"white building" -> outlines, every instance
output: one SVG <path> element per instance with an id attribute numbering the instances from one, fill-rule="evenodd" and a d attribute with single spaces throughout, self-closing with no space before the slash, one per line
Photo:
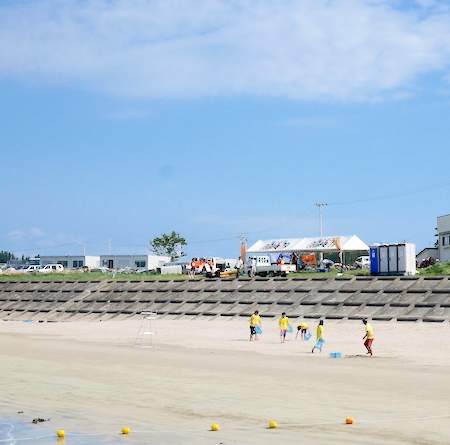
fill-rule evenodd
<path id="1" fill-rule="evenodd" d="M 437 218 L 438 245 L 438 257 L 441 262 L 450 262 L 450 215 L 445 215 Z"/>
<path id="2" fill-rule="evenodd" d="M 171 256 L 143 255 L 100 255 L 100 266 L 112 269 L 119 268 L 117 269 L 128 268 L 135 269 L 156 270 L 158 268 L 171 261 Z"/>
<path id="3" fill-rule="evenodd" d="M 71 256 L 68 255 L 64 256 L 40 256 L 40 263 L 43 267 L 47 264 L 62 264 L 65 269 L 76 269 L 84 267 L 88 267 L 89 269 L 96 268 L 100 267 L 100 256 Z"/>

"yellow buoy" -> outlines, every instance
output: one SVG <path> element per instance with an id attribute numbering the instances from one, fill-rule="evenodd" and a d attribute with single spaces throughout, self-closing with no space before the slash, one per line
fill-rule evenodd
<path id="1" fill-rule="evenodd" d="M 126 427 L 122 428 L 122 434 L 130 434 L 131 431 L 129 427 Z"/>
<path id="2" fill-rule="evenodd" d="M 346 418 L 346 424 L 353 424 L 354 420 L 353 418 Z"/>
<path id="3" fill-rule="evenodd" d="M 57 432 L 57 436 L 60 437 L 65 437 L 66 433 L 64 430 L 58 430 Z"/>
<path id="4" fill-rule="evenodd" d="M 220 428 L 218 424 L 214 424 L 212 425 L 211 426 L 211 430 L 214 431 L 218 431 Z"/>
<path id="5" fill-rule="evenodd" d="M 278 425 L 276 421 L 271 421 L 269 424 L 269 428 L 277 428 Z"/>

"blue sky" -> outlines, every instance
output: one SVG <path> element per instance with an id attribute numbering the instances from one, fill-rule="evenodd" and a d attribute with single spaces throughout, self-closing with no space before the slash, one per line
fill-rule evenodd
<path id="1" fill-rule="evenodd" d="M 1 210 L 0 249 L 23 255 L 108 254 L 147 254 L 150 239 L 175 230 L 187 239 L 187 256 L 238 256 L 240 233 L 246 233 L 248 246 L 261 239 L 319 236 L 318 202 L 329 204 L 323 208 L 323 236 L 356 235 L 368 244 L 411 241 L 418 251 L 435 243 L 436 217 L 450 213 L 448 163 L 450 123 L 450 5 L 447 1 L 321 0 L 259 0 L 176 0 L 0 1 L 0 84 Z"/>

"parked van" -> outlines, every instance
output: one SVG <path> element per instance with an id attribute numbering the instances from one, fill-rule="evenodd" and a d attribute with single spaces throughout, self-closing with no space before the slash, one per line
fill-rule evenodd
<path id="1" fill-rule="evenodd" d="M 42 273 L 51 273 L 60 272 L 64 271 L 64 266 L 60 264 L 48 264 L 39 269 L 38 271 Z"/>
<path id="2" fill-rule="evenodd" d="M 370 256 L 361 256 L 357 258 L 354 264 L 357 269 L 369 269 L 370 267 Z"/>
<path id="3" fill-rule="evenodd" d="M 21 268 L 20 271 L 25 272 L 33 272 L 38 271 L 42 268 L 41 267 L 40 265 L 29 265 Z"/>

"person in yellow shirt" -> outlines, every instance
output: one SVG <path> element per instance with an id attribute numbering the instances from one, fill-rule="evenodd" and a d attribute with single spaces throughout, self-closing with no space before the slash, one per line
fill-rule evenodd
<path id="1" fill-rule="evenodd" d="M 250 318 L 250 341 L 252 341 L 254 336 L 254 340 L 258 340 L 258 336 L 256 330 L 256 326 L 261 326 L 261 319 L 259 315 L 259 311 L 257 309 L 252 316 Z"/>
<path id="2" fill-rule="evenodd" d="M 282 316 L 279 320 L 280 336 L 281 343 L 285 343 L 286 333 L 290 323 L 289 319 L 283 311 Z"/>
<path id="3" fill-rule="evenodd" d="M 325 341 L 324 340 L 324 331 L 323 320 L 320 320 L 316 332 L 316 343 L 312 349 L 313 354 L 315 349 L 319 349 L 321 353 L 322 351 L 322 346 Z"/>
<path id="4" fill-rule="evenodd" d="M 372 344 L 374 339 L 374 335 L 372 326 L 367 322 L 367 319 L 363 319 L 363 322 L 365 326 L 366 335 L 362 338 L 365 339 L 364 346 L 365 346 L 367 350 L 367 354 L 373 355 L 372 352 Z"/>
<path id="5" fill-rule="evenodd" d="M 295 338 L 296 340 L 299 332 L 300 331 L 301 333 L 301 339 L 304 340 L 309 330 L 309 328 L 307 324 L 303 322 L 301 324 L 297 326 L 297 333 Z"/>

